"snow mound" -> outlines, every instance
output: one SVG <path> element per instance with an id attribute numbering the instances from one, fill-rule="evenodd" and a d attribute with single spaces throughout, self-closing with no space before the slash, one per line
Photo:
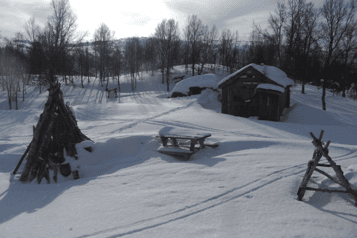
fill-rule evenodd
<path id="1" fill-rule="evenodd" d="M 352 171 L 353 171 L 357 172 L 357 164 L 354 164 L 350 165 L 347 169 L 347 170 Z"/>
<path id="2" fill-rule="evenodd" d="M 207 90 L 203 90 L 197 100 L 198 103 L 203 106 L 205 105 L 214 104 L 220 104 L 219 100 L 218 102 L 219 93 L 210 89 L 205 89 Z"/>
<path id="3" fill-rule="evenodd" d="M 345 124 L 345 123 L 337 119 L 338 117 L 333 115 L 335 114 L 335 113 L 322 110 L 298 103 L 297 103 L 295 107 L 295 108 L 285 115 L 284 114 L 284 119 L 281 121 L 300 124 L 311 125 L 338 125 Z"/>
<path id="4" fill-rule="evenodd" d="M 217 89 L 217 87 L 218 79 L 216 75 L 212 74 L 203 74 L 205 75 L 200 75 L 188 78 L 183 80 L 176 84 L 171 93 L 171 96 L 174 92 L 179 93 L 186 95 L 190 92 L 190 88 L 193 87 L 208 88 Z"/>

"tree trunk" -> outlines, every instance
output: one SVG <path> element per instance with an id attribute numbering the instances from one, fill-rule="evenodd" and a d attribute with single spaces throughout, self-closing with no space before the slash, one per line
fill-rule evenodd
<path id="1" fill-rule="evenodd" d="M 11 92 L 8 96 L 9 109 L 10 109 L 11 111 L 12 107 L 11 104 L 12 106 L 11 99 Z"/>
<path id="2" fill-rule="evenodd" d="M 345 99 L 346 95 L 346 86 L 344 85 L 341 87 L 343 88 L 342 93 L 342 97 L 344 97 Z"/>
<path id="3" fill-rule="evenodd" d="M 169 88 L 170 76 L 170 67 L 168 66 L 166 70 L 166 80 L 167 88 L 167 92 L 169 92 Z"/>
<path id="4" fill-rule="evenodd" d="M 109 89 L 108 88 L 109 80 L 109 76 L 107 72 L 107 76 L 106 89 L 104 90 L 108 91 Z"/>
<path id="5" fill-rule="evenodd" d="M 16 90 L 15 95 L 15 110 L 18 110 L 18 101 L 17 94 L 18 94 L 16 89 L 15 92 Z"/>
<path id="6" fill-rule="evenodd" d="M 164 68 L 163 66 L 161 70 L 162 74 L 162 84 L 164 84 L 165 83 L 164 78 Z"/>
<path id="7" fill-rule="evenodd" d="M 194 69 L 195 65 L 193 61 L 192 63 L 192 76 L 194 76 L 194 75 L 195 67 Z"/>
<path id="8" fill-rule="evenodd" d="M 325 100 L 326 90 L 325 82 L 323 82 L 322 93 L 322 109 L 326 111 L 326 104 Z"/>

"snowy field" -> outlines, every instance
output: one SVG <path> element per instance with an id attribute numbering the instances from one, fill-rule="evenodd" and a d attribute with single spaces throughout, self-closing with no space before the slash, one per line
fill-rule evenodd
<path id="1" fill-rule="evenodd" d="M 32 126 L 36 124 L 46 102 L 47 92 L 39 94 L 37 89 L 29 86 L 25 101 L 19 104 L 20 110 L 7 110 L 6 92 L 0 91 L 0 237 L 135 237 L 156 238 L 160 237 L 195 238 L 226 237 L 262 237 L 266 238 L 289 237 L 357 237 L 357 208 L 348 194 L 335 194 L 307 191 L 302 202 L 297 201 L 296 193 L 314 149 L 309 131 L 318 136 L 321 130 L 325 131 L 323 141 L 331 140 L 329 155 L 340 165 L 350 183 L 357 189 L 357 101 L 327 92 L 327 111 L 321 111 L 321 90 L 307 84 L 305 95 L 300 94 L 300 84 L 292 89 L 291 107 L 280 122 L 261 121 L 256 118 L 244 118 L 221 114 L 220 105 L 208 91 L 202 95 L 183 98 L 167 98 L 166 85 L 160 84 L 161 76 L 157 73 L 154 77 L 144 73 L 144 80 L 138 82 L 137 91 L 131 92 L 130 83 L 122 76 L 122 91 L 119 99 L 106 99 L 107 94 L 93 77 L 83 90 L 80 86 L 62 86 L 65 101 L 70 101 L 75 111 L 80 129 L 95 142 L 93 153 L 86 152 L 81 144 L 77 145 L 79 156 L 79 181 L 59 176 L 59 183 L 23 184 L 10 175 L 32 139 Z M 187 161 L 181 161 L 170 156 L 158 153 L 158 130 L 167 126 L 212 133 L 206 141 L 219 143 L 218 148 L 206 148 L 196 153 Z M 315 171 L 309 185 L 318 188 L 339 187 Z M 217 72 L 217 76 L 220 80 L 228 74 Z M 176 73 L 183 73 L 184 68 L 176 67 Z M 327 168 L 323 169 L 333 175 L 333 170 Z M 110 88 L 117 87 L 112 82 Z"/>

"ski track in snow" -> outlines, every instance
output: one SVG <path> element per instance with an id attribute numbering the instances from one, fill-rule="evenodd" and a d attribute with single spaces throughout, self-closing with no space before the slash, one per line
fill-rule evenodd
<path id="1" fill-rule="evenodd" d="M 100 236 L 100 237 L 106 233 L 113 233 L 118 230 L 131 228 L 131 230 L 107 236 L 105 237 L 110 238 L 121 237 L 148 230 L 189 217 L 216 207 L 240 198 L 246 195 L 259 190 L 280 180 L 304 173 L 307 167 L 307 162 L 302 164 L 296 165 L 275 171 L 263 177 L 261 177 L 245 184 L 209 198 L 199 203 L 194 204 L 163 215 L 138 221 L 137 222 L 108 229 L 104 231 L 95 232 L 87 235 L 79 236 L 76 238 L 82 238 L 96 236 Z M 357 155 L 357 150 L 353 150 L 349 153 L 341 157 L 349 156 L 346 158 L 342 158 L 338 159 L 334 158 L 334 162 L 354 159 Z"/>
<path id="2" fill-rule="evenodd" d="M 206 131 L 222 133 L 230 134 L 240 136 L 244 136 L 257 137 L 261 138 L 264 137 L 260 134 L 248 133 L 237 132 L 233 131 L 229 131 L 218 129 L 211 128 L 209 127 L 201 126 L 187 122 L 173 121 L 159 121 L 155 120 L 151 122 L 161 125 L 159 124 L 161 124 L 165 126 L 170 126 L 179 127 L 187 129 L 199 130 Z M 275 137 L 271 137 L 265 136 L 266 139 L 267 138 L 273 138 Z"/>
<path id="3" fill-rule="evenodd" d="M 196 102 L 194 101 L 185 106 L 175 108 L 159 114 L 153 116 L 138 120 L 125 126 L 118 129 L 114 131 L 113 132 L 113 133 L 122 132 L 122 131 L 133 127 L 141 123 L 142 123 L 158 118 L 162 116 L 167 115 L 174 112 L 185 109 L 191 106 Z"/>

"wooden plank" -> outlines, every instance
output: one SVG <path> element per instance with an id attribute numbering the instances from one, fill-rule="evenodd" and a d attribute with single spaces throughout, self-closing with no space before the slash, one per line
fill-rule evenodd
<path id="1" fill-rule="evenodd" d="M 300 185 L 297 193 L 299 202 L 300 201 L 302 201 L 303 196 L 304 196 L 307 184 L 311 177 L 313 172 L 322 156 L 322 154 L 320 153 L 316 153 L 316 150 L 313 155 L 313 161 L 314 161 L 312 165 L 309 163 L 308 162 L 308 167 L 306 171 L 302 181 Z"/>
<path id="2" fill-rule="evenodd" d="M 344 185 L 341 183 L 336 179 L 331 176 L 325 172 L 317 168 L 315 168 L 315 172 L 316 171 L 324 175 L 336 183 L 342 186 Z"/>
<path id="3" fill-rule="evenodd" d="M 309 187 L 305 187 L 305 190 L 317 191 L 326 192 L 333 193 L 331 192 L 346 193 L 351 193 L 349 192 L 344 190 L 328 189 L 313 188 Z"/>
<path id="4" fill-rule="evenodd" d="M 204 145 L 212 148 L 216 148 L 220 145 L 217 143 L 204 143 Z"/>
<path id="5" fill-rule="evenodd" d="M 190 140 L 194 139 L 195 140 L 204 139 L 211 136 L 212 135 L 203 136 L 193 135 L 189 136 L 191 135 L 171 135 L 165 136 L 159 135 L 162 137 L 173 139 L 181 139 Z"/>
<path id="6" fill-rule="evenodd" d="M 332 166 L 328 164 L 324 164 L 318 163 L 317 166 L 324 167 L 332 167 Z"/>
<path id="7" fill-rule="evenodd" d="M 184 155 L 189 154 L 191 155 L 195 153 L 196 152 L 192 151 L 181 148 L 177 146 L 161 146 L 158 148 L 158 152 L 173 155 Z"/>

